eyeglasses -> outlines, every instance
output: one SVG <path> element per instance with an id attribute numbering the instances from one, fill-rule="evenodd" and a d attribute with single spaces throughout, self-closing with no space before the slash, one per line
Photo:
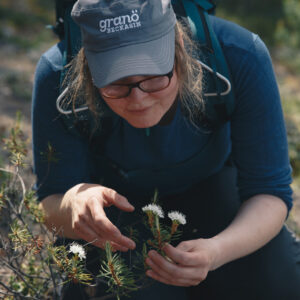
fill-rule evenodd
<path id="1" fill-rule="evenodd" d="M 132 89 L 137 87 L 144 92 L 148 93 L 152 93 L 160 91 L 168 87 L 170 83 L 171 79 L 173 75 L 173 68 L 170 72 L 164 75 L 155 76 L 130 84 L 111 84 L 104 87 L 100 89 L 101 95 L 107 98 L 115 99 L 124 98 L 130 95 Z"/>

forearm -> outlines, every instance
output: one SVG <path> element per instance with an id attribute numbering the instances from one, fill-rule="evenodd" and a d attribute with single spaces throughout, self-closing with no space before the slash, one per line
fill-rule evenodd
<path id="1" fill-rule="evenodd" d="M 61 236 L 73 239 L 78 239 L 77 235 L 75 234 L 70 225 L 70 221 L 68 216 L 72 213 L 66 211 L 67 209 L 62 203 L 63 197 L 64 199 L 64 194 L 53 194 L 43 199 L 40 204 L 40 208 L 44 211 L 45 215 L 45 224 L 51 232 L 55 228 L 56 232 Z"/>
<path id="2" fill-rule="evenodd" d="M 239 258 L 247 255 L 259 249 L 267 243 L 278 234 L 284 223 L 287 213 L 287 207 L 281 199 L 271 195 L 257 195 L 244 202 L 237 215 L 232 222 L 226 229 L 216 236 L 212 238 L 216 246 L 216 258 L 211 269 L 216 269 L 222 265 Z"/>

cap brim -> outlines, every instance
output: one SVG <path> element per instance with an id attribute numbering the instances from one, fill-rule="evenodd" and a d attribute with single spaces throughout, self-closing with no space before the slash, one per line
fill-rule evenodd
<path id="1" fill-rule="evenodd" d="M 158 39 L 143 43 L 124 46 L 104 52 L 96 52 L 85 50 L 85 53 L 93 80 L 96 87 L 100 88 L 122 78 L 138 75 L 160 75 L 165 74 L 172 70 L 174 64 L 175 46 L 175 32 L 174 27 L 168 34 Z"/>

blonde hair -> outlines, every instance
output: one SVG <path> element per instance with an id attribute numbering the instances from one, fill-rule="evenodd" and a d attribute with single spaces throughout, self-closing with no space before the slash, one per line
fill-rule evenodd
<path id="1" fill-rule="evenodd" d="M 198 127 L 199 120 L 203 114 L 204 108 L 204 102 L 202 96 L 202 69 L 197 59 L 193 58 L 192 53 L 197 53 L 198 50 L 196 44 L 190 39 L 186 24 L 177 22 L 175 28 L 175 67 L 179 84 L 179 90 L 178 95 L 181 102 L 183 111 L 186 116 L 194 126 Z M 68 92 L 65 98 L 68 105 L 72 104 L 73 110 L 80 105 L 87 105 L 97 121 L 97 119 L 101 119 L 101 110 L 97 109 L 97 104 L 96 102 L 99 98 L 99 92 L 93 83 L 92 78 L 84 52 L 84 48 L 82 48 L 77 55 L 71 62 L 64 82 L 64 86 L 68 86 Z"/>

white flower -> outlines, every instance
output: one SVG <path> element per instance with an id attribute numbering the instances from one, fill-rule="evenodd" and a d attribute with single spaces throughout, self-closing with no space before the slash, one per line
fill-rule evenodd
<path id="1" fill-rule="evenodd" d="M 70 246 L 70 248 L 69 253 L 78 254 L 78 256 L 80 259 L 81 260 L 86 258 L 86 254 L 84 249 L 83 246 L 80 245 L 76 243 L 72 243 Z"/>
<path id="2" fill-rule="evenodd" d="M 186 223 L 186 219 L 185 215 L 177 211 L 173 211 L 168 213 L 168 216 L 171 220 L 183 225 L 187 224 Z"/>
<path id="3" fill-rule="evenodd" d="M 159 216 L 160 218 L 164 218 L 164 213 L 162 209 L 159 205 L 153 204 L 149 204 L 145 206 L 141 209 L 145 212 L 150 211 L 155 214 Z"/>

